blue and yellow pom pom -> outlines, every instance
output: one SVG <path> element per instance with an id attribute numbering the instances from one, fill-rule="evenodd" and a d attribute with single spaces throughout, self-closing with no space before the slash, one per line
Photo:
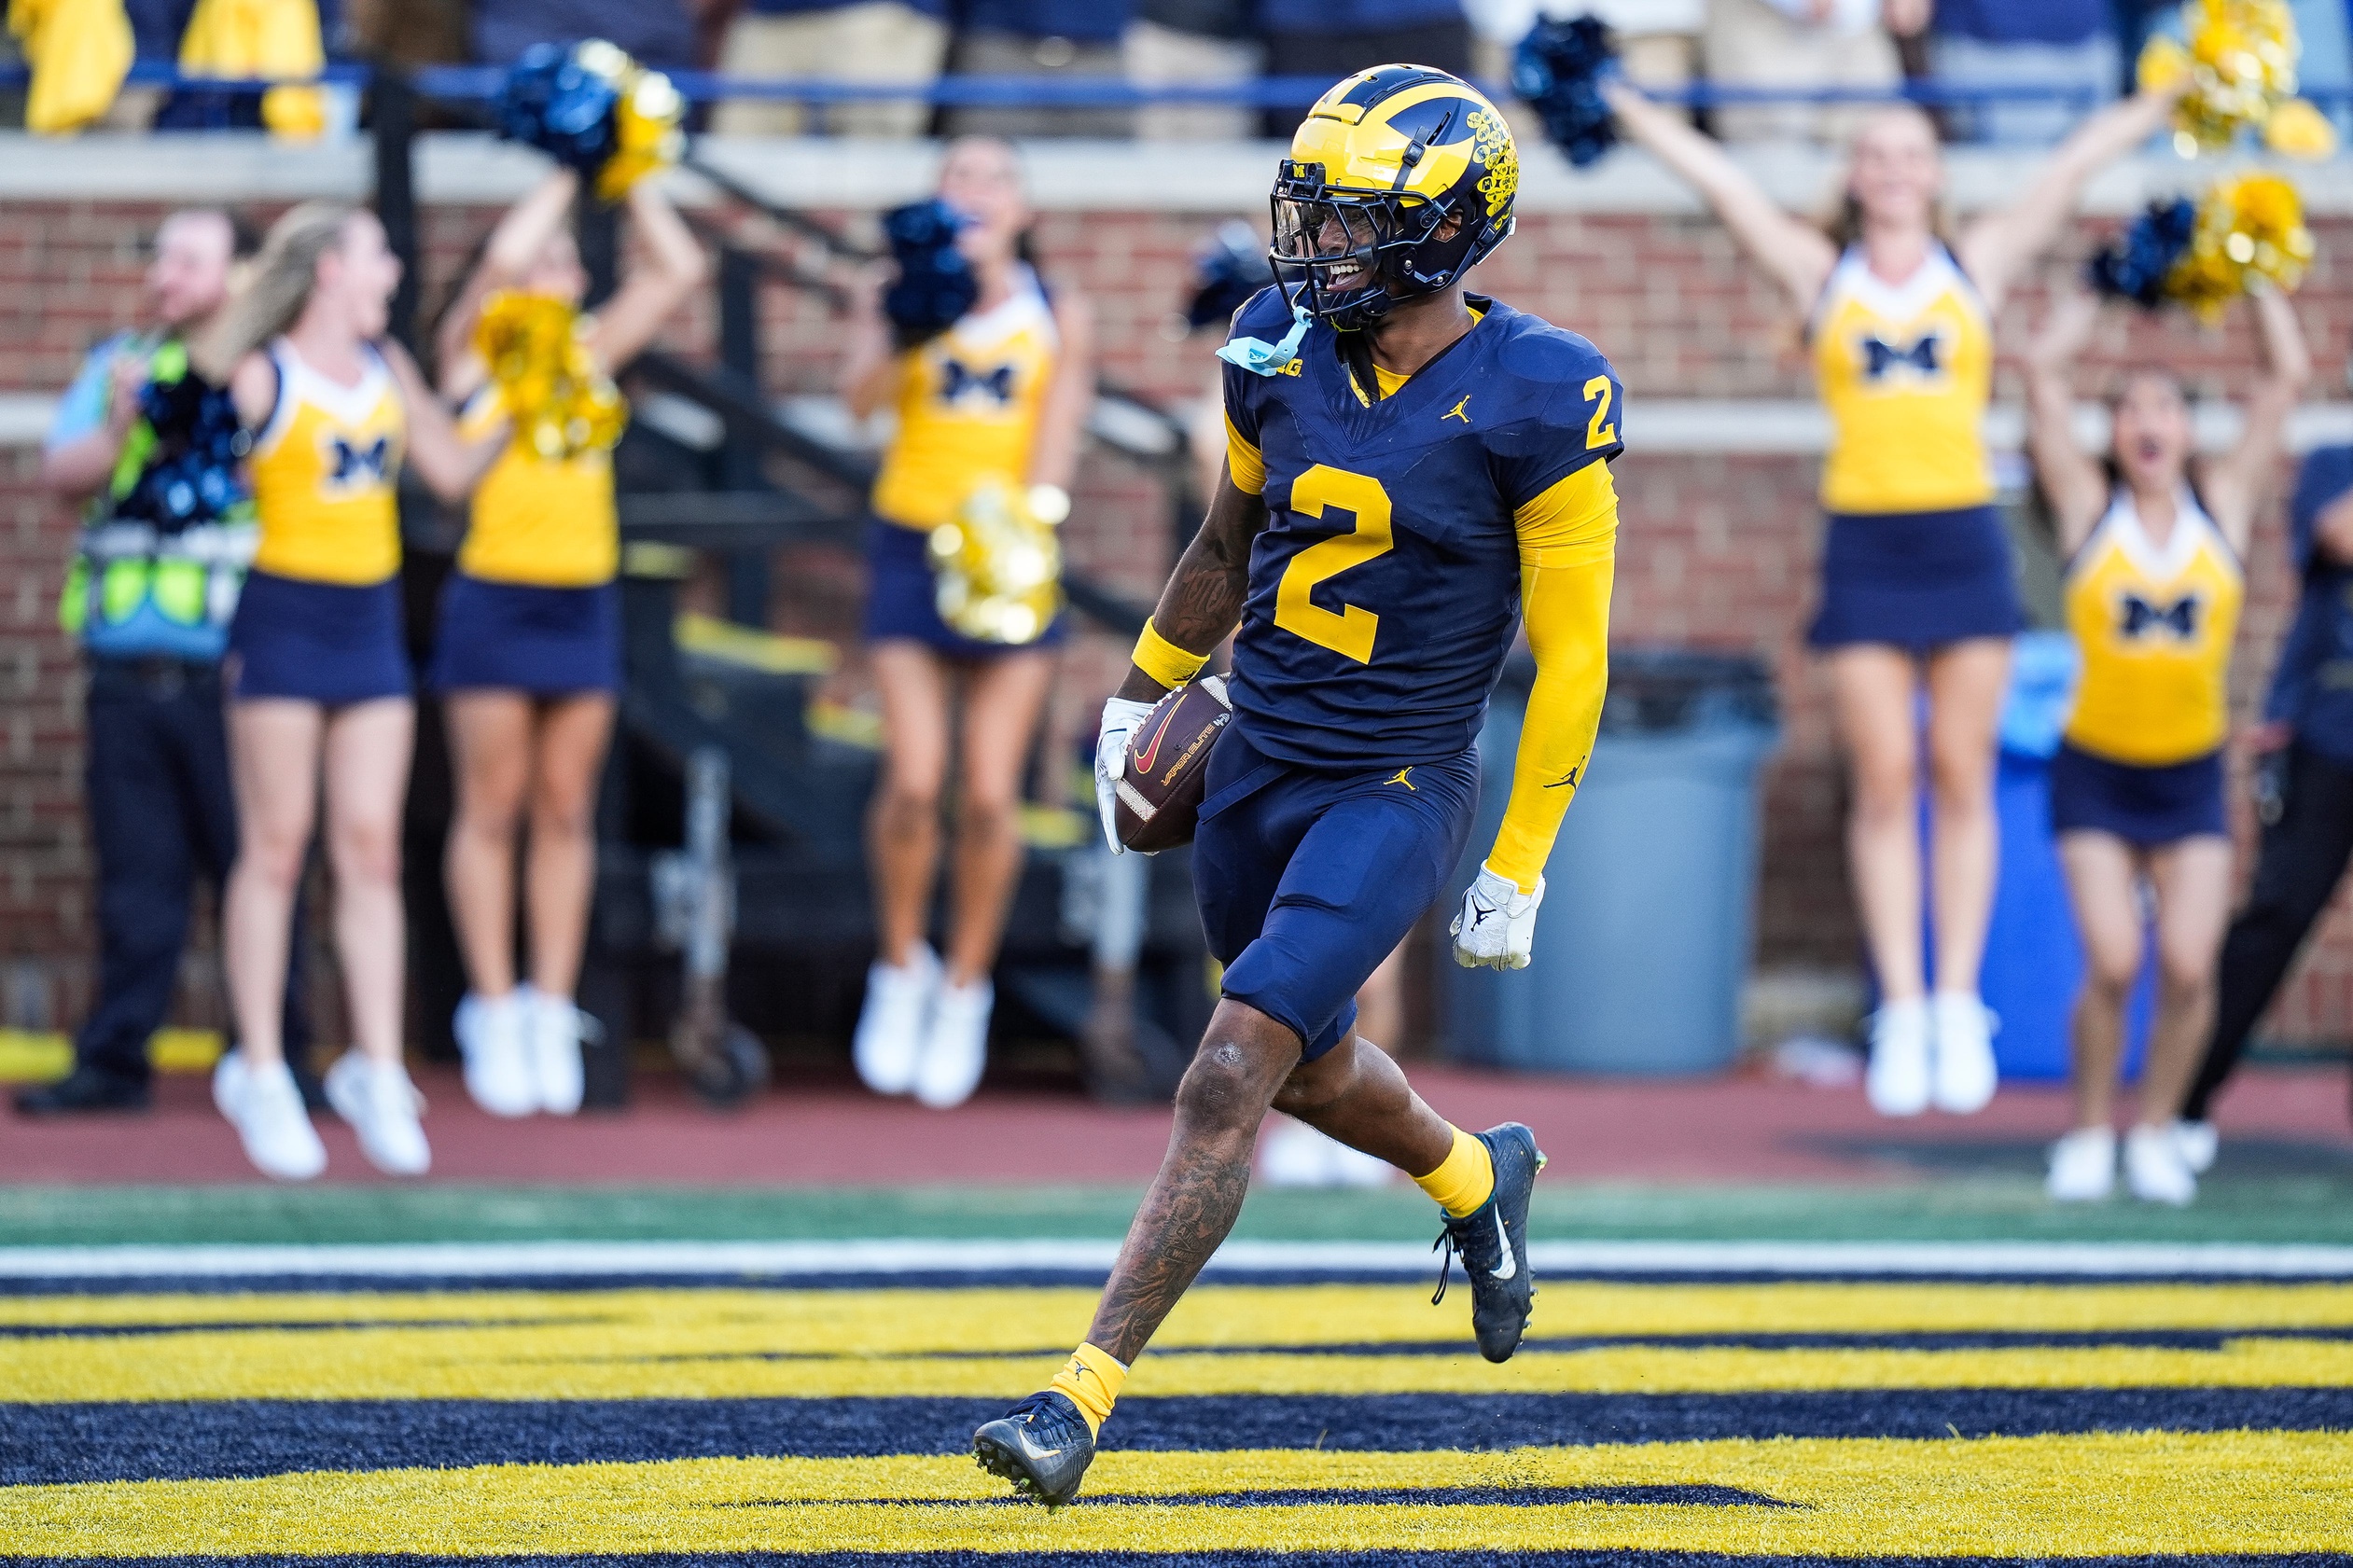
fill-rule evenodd
<path id="1" fill-rule="evenodd" d="M 561 163 L 592 176 L 599 199 L 617 201 L 644 175 L 675 163 L 684 151 L 684 100 L 666 75 L 646 69 L 618 47 L 598 39 L 571 46 L 534 45 L 507 74 L 495 104 L 500 133 L 540 149 Z"/>
<path id="2" fill-rule="evenodd" d="M 555 297 L 502 290 L 485 300 L 474 340 L 522 444 L 540 457 L 552 462 L 615 445 L 627 425 L 627 404 L 610 380 L 597 368 L 583 341 L 579 313 L 571 304 Z"/>
<path id="3" fill-rule="evenodd" d="M 949 329 L 971 309 L 979 295 L 978 280 L 954 241 L 967 221 L 945 203 L 935 199 L 898 207 L 885 215 L 883 226 L 898 271 L 882 299 L 884 312 L 893 325 L 898 344 L 902 350 L 925 342 Z"/>
<path id="4" fill-rule="evenodd" d="M 1599 83 L 1616 68 L 1616 49 L 1604 23 L 1588 14 L 1568 21 L 1543 17 L 1516 48 L 1511 73 L 1512 90 L 1538 113 L 1549 136 L 1574 166 L 1586 167 L 1600 159 L 1618 140 L 1614 116 L 1599 90 Z"/>
<path id="5" fill-rule="evenodd" d="M 2175 116 L 2175 147 L 2184 157 L 2225 149 L 2249 130 L 2260 133 L 2274 151 L 2303 158 L 2322 158 L 2335 151 L 2333 126 L 2309 104 L 2295 97 L 2300 44 L 2291 12 L 2284 0 L 2185 0 L 2181 17 L 2187 44 L 2164 35 L 2151 39 L 2137 62 L 2137 81 L 2144 90 L 2160 90 L 2187 83 Z"/>
<path id="6" fill-rule="evenodd" d="M 140 393 L 141 418 L 152 435 L 150 454 L 131 490 L 116 503 L 115 516 L 127 520 L 144 521 L 166 533 L 219 520 L 243 507 L 249 496 L 240 468 L 252 445 L 228 390 L 209 384 L 190 372 L 170 381 L 150 381 Z"/>
<path id="7" fill-rule="evenodd" d="M 2103 294 L 2133 299 L 2150 309 L 2168 302 L 2182 305 L 2208 324 L 2218 319 L 2230 301 L 2249 292 L 2257 280 L 2286 293 L 2300 285 L 2316 250 L 2295 187 L 2280 175 L 2258 173 L 2219 180 L 2194 207 L 2186 198 L 2156 203 L 2118 241 L 2093 257 L 2090 279 Z"/>

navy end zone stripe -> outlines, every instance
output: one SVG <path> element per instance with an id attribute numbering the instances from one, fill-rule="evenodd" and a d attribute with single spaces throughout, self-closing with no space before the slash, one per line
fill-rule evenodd
<path id="1" fill-rule="evenodd" d="M 966 1452 L 973 1428 L 1003 1411 L 1006 1401 L 949 1398 L 536 1401 L 374 1400 L 124 1402 L 0 1405 L 0 1484 L 240 1478 L 300 1472 L 755 1456 L 852 1457 Z M 1432 1395 L 1142 1397 L 1122 1401 L 1109 1447 L 1133 1450 L 1329 1450 L 1370 1452 L 1797 1436 L 1932 1438 L 2137 1431 L 2340 1431 L 2353 1427 L 2353 1387 L 1935 1389 L 1667 1395 Z"/>

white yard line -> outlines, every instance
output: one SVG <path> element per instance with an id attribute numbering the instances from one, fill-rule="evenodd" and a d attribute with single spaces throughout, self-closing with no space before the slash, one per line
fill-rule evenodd
<path id="1" fill-rule="evenodd" d="M 509 1278 L 820 1277 L 847 1274 L 937 1274 L 1108 1270 L 1118 1245 L 1108 1241 L 880 1240 L 853 1242 L 559 1242 L 291 1245 L 150 1245 L 0 1248 L 0 1280 L 226 1278 Z M 1530 1246 L 1531 1267 L 1549 1275 L 1761 1273 L 1820 1276 L 1905 1275 L 2132 1277 L 2353 1277 L 2353 1245 L 2213 1243 L 1548 1242 Z M 1434 1267 L 1430 1250 L 1416 1243 L 1232 1242 L 1211 1261 L 1210 1272 L 1227 1276 L 1306 1273 L 1419 1275 Z"/>

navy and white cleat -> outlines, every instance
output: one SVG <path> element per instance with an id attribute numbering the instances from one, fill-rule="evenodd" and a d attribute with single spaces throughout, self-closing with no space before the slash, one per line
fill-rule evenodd
<path id="1" fill-rule="evenodd" d="M 1496 1183 L 1489 1200 L 1469 1215 L 1449 1218 L 1433 1249 L 1444 1248 L 1441 1278 L 1432 1304 L 1443 1299 L 1454 1257 L 1460 1256 L 1473 1294 L 1472 1324 L 1481 1354 L 1493 1363 L 1507 1361 L 1518 1348 L 1530 1314 L 1534 1291 L 1526 1256 L 1526 1223 L 1535 1175 L 1547 1162 L 1528 1127 L 1508 1122 L 1475 1136 L 1490 1150 Z"/>
<path id="2" fill-rule="evenodd" d="M 982 1468 L 1011 1482 L 1017 1492 L 1033 1496 L 1051 1509 L 1073 1501 L 1095 1450 L 1094 1436 L 1076 1404 L 1059 1391 L 1046 1390 L 1026 1398 L 1002 1417 L 982 1425 L 972 1439 L 976 1461 Z"/>

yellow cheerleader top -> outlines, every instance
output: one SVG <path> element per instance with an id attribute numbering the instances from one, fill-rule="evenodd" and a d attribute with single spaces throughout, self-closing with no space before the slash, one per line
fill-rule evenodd
<path id="1" fill-rule="evenodd" d="M 1809 327 L 1819 392 L 1834 429 L 1822 477 L 1821 502 L 1832 513 L 1893 513 L 1945 510 L 1984 505 L 1996 494 L 1982 426 L 1990 397 L 1994 351 L 1991 320 L 1981 298 L 1944 246 L 1936 243 L 1919 270 L 1901 284 L 1889 284 L 1872 273 L 1860 247 L 1851 247 L 1834 268 Z"/>
<path id="2" fill-rule="evenodd" d="M 1025 484 L 1039 413 L 1061 346 L 1051 309 L 1033 272 L 1023 267 L 1012 297 L 989 310 L 966 316 L 948 332 L 902 356 L 897 408 L 898 426 L 870 495 L 873 511 L 885 520 L 926 531 L 953 520 L 967 498 L 987 480 L 1014 490 Z"/>
<path id="3" fill-rule="evenodd" d="M 343 585 L 373 585 L 397 574 L 401 557 L 396 487 L 405 442 L 405 408 L 390 371 L 372 348 L 363 348 L 364 374 L 355 385 L 338 384 L 308 366 L 283 338 L 268 348 L 278 376 L 277 404 L 253 448 L 249 467 L 260 536 L 254 568 L 282 577 Z"/>
<path id="4" fill-rule="evenodd" d="M 2193 760 L 2220 749 L 2229 734 L 2227 672 L 2245 590 L 2242 567 L 2221 532 L 2185 485 L 2178 499 L 2176 523 L 2162 549 L 2151 541 L 2128 492 L 2120 486 L 2108 512 L 2068 566 L 2065 586 L 2065 619 L 2081 653 L 2082 677 L 2066 736 L 2077 748 L 2120 763 L 2155 767 Z"/>

